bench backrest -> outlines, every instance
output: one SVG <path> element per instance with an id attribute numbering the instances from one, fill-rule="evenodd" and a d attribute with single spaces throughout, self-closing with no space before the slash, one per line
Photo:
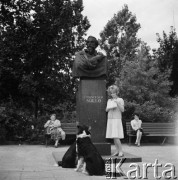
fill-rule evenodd
<path id="1" fill-rule="evenodd" d="M 177 128 L 175 123 L 156 123 L 158 122 L 152 123 L 146 122 L 142 122 L 142 127 L 145 133 L 153 134 L 157 135 L 155 134 L 161 135 L 165 135 L 165 136 L 169 134 L 177 134 Z M 128 135 L 132 130 L 130 122 L 126 122 L 126 129 Z"/>
<path id="2" fill-rule="evenodd" d="M 77 126 L 76 123 L 61 123 L 61 128 L 63 129 L 66 134 L 76 134 L 77 130 Z"/>

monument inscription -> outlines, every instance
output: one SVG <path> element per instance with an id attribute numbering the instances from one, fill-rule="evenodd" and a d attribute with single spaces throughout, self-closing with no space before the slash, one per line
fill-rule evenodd
<path id="1" fill-rule="evenodd" d="M 89 103 L 102 103 L 103 99 L 103 96 L 84 96 L 85 101 Z"/>

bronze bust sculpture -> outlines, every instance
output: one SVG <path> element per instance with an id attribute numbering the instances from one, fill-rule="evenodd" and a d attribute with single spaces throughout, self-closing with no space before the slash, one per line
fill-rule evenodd
<path id="1" fill-rule="evenodd" d="M 73 65 L 73 69 L 72 71 L 73 77 L 78 77 L 82 78 L 86 77 L 87 78 L 91 78 L 106 77 L 107 73 L 107 62 L 106 58 L 103 54 L 99 52 L 99 53 L 95 50 L 98 45 L 98 42 L 96 38 L 92 36 L 89 36 L 87 40 L 87 49 L 80 51 L 75 54 L 76 56 Z"/>

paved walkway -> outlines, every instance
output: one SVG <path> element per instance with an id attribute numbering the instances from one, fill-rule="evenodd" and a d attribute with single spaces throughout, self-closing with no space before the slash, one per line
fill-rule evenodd
<path id="1" fill-rule="evenodd" d="M 54 166 L 55 162 L 52 156 L 52 152 L 56 151 L 61 153 L 61 159 L 69 146 L 64 146 L 57 148 L 51 147 L 47 147 L 47 148 L 43 145 L 20 145 L 22 146 L 14 145 L 2 145 L 0 148 L 0 180 L 68 180 L 72 179 L 73 180 L 85 180 L 106 179 L 106 176 L 90 176 L 77 172 L 72 169 L 66 169 L 59 167 Z M 142 157 L 142 163 L 137 163 L 140 168 L 140 174 L 143 178 L 143 163 L 154 163 L 157 158 L 159 163 L 163 164 L 161 168 L 160 166 L 157 174 L 161 176 L 161 179 L 164 179 L 161 174 L 162 171 L 170 169 L 170 167 L 164 167 L 166 163 L 172 163 L 175 167 L 175 175 L 178 176 L 178 146 L 174 145 L 162 145 L 164 146 L 156 145 L 144 145 L 140 147 L 133 146 L 129 146 L 125 144 L 123 146 L 124 151 Z M 154 180 L 154 171 L 153 166 L 147 169 L 148 179 Z M 129 167 L 130 164 L 126 163 L 122 165 L 122 169 L 126 174 L 130 170 L 136 169 L 133 167 Z M 117 179 L 125 179 L 123 176 Z M 112 151 L 114 151 L 114 146 L 112 146 Z M 167 175 L 171 175 L 170 173 Z"/>

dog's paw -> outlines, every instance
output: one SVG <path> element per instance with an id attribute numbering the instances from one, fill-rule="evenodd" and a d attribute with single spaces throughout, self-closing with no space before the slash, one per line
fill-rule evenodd
<path id="1" fill-rule="evenodd" d="M 77 168 L 75 169 L 73 170 L 77 172 L 80 170 Z"/>

